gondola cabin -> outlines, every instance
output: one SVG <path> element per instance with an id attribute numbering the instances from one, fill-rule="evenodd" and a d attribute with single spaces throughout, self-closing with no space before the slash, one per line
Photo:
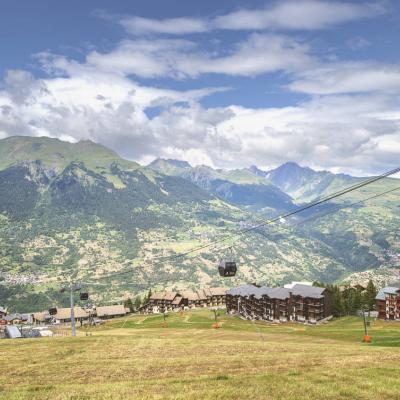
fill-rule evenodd
<path id="1" fill-rule="evenodd" d="M 55 307 L 51 307 L 50 309 L 49 307 L 48 313 L 49 311 L 49 315 L 56 315 L 57 313 L 57 308 Z"/>
<path id="2" fill-rule="evenodd" d="M 232 277 L 236 275 L 237 269 L 236 262 L 234 261 L 221 260 L 218 267 L 219 271 L 219 275 L 222 277 Z"/>
<path id="3" fill-rule="evenodd" d="M 88 300 L 89 296 L 87 292 L 84 292 L 80 293 L 80 300 Z"/>

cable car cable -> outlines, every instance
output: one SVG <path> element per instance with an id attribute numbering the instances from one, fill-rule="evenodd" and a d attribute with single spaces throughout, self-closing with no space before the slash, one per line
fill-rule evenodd
<path id="1" fill-rule="evenodd" d="M 292 224 L 288 227 L 304 224 L 310 220 L 317 219 L 338 211 L 342 209 L 349 208 L 362 203 L 385 195 L 400 189 L 400 186 L 395 188 L 357 201 L 350 204 L 339 206 L 332 210 L 330 210 L 322 214 L 316 216 L 312 216 L 304 220 L 300 221 L 295 224 Z M 116 274 L 111 274 L 94 279 L 96 280 L 110 278 L 128 273 L 135 272 L 131 270 L 127 270 L 125 271 L 121 271 L 114 273 Z M 156 262 L 153 266 L 161 265 L 163 262 Z M 227 249 L 232 246 L 230 245 L 223 248 L 223 249 Z M 239 236 L 239 232 L 231 236 Z M 281 218 L 277 218 L 272 222 L 275 222 Z M 219 241 L 217 244 L 223 241 Z M 266 223 L 262 225 L 267 225 Z M 248 232 L 250 229 L 248 227 Z M 217 249 L 220 250 L 222 249 Z"/>

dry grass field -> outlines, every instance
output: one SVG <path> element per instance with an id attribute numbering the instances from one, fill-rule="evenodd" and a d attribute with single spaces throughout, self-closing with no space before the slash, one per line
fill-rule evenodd
<path id="1" fill-rule="evenodd" d="M 53 399 L 57 400 L 112 399 L 278 399 L 284 400 L 313 399 L 400 399 L 400 323 L 372 322 L 371 331 L 372 345 L 361 343 L 363 333 L 361 319 L 353 317 L 340 319 L 321 326 L 256 324 L 223 315 L 220 319 L 221 329 L 212 329 L 212 313 L 204 311 L 170 315 L 164 328 L 161 316 L 135 316 L 110 322 L 92 330 L 92 336 L 85 336 L 85 329 L 80 330 L 77 338 L 65 337 L 0 341 L 0 399 Z"/>

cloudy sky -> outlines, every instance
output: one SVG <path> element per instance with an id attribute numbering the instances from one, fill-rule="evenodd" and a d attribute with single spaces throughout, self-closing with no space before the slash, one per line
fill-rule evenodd
<path id="1" fill-rule="evenodd" d="M 110 147 L 126 158 L 146 163 L 157 157 L 184 159 L 195 165 L 202 164 L 225 168 L 246 167 L 254 164 L 266 168 L 291 160 L 304 165 L 360 175 L 381 172 L 400 165 L 400 4 L 396 1 L 329 1 L 307 0 L 254 1 L 222 0 L 217 1 L 153 0 L 119 1 L 95 0 L 55 2 L 51 0 L 1 2 L 0 22 L 0 138 L 15 135 L 49 136 L 71 141 L 90 139 Z"/>

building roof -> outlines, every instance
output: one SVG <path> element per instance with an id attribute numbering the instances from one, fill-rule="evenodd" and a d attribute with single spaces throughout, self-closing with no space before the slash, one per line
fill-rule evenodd
<path id="1" fill-rule="evenodd" d="M 161 291 L 163 292 L 157 292 L 152 294 L 150 297 L 151 300 L 167 300 L 171 301 L 176 297 L 177 293 L 175 292 Z"/>
<path id="2" fill-rule="evenodd" d="M 266 295 L 271 298 L 281 300 L 285 300 L 289 298 L 291 290 L 286 288 L 277 287 L 270 290 Z"/>
<path id="3" fill-rule="evenodd" d="M 183 291 L 179 293 L 183 296 L 181 297 L 188 299 L 188 301 L 197 301 L 199 300 L 199 296 L 197 292 L 189 291 Z"/>
<path id="4" fill-rule="evenodd" d="M 381 288 L 376 297 L 376 300 L 385 300 L 386 294 L 398 294 L 400 290 L 400 288 L 394 287 L 388 287 Z"/>
<path id="5" fill-rule="evenodd" d="M 28 314 L 12 313 L 14 314 L 10 314 L 4 317 L 4 320 L 8 321 L 19 320 L 23 321 L 27 321 L 29 320 L 29 316 Z"/>
<path id="6" fill-rule="evenodd" d="M 1 306 L 0 307 L 0 313 L 5 314 L 7 314 L 7 308 L 5 308 Z"/>
<path id="7" fill-rule="evenodd" d="M 251 284 L 244 284 L 246 285 L 242 285 L 232 288 L 228 290 L 227 294 L 234 296 L 250 296 L 255 293 L 256 286 Z"/>
<path id="8" fill-rule="evenodd" d="M 42 322 L 46 321 L 46 320 L 51 318 L 51 317 L 48 312 L 35 312 L 37 313 L 33 313 L 33 318 L 38 321 Z"/>
<path id="9" fill-rule="evenodd" d="M 101 306 L 96 308 L 96 312 L 98 317 L 107 316 L 126 315 L 126 311 L 124 305 L 112 305 L 110 306 Z"/>
<path id="10" fill-rule="evenodd" d="M 325 290 L 325 288 L 321 287 L 305 285 L 301 284 L 295 284 L 291 290 L 290 290 L 294 296 L 299 296 L 313 298 L 321 298 L 323 297 L 323 293 Z"/>
<path id="11" fill-rule="evenodd" d="M 172 302 L 173 305 L 179 305 L 183 299 L 183 297 L 179 295 L 177 296 L 176 296 L 174 300 Z"/>
<path id="12" fill-rule="evenodd" d="M 57 308 L 57 314 L 54 315 L 54 318 L 59 320 L 63 320 L 70 319 L 71 317 L 71 312 L 70 308 Z M 74 314 L 75 318 L 85 318 L 89 316 L 88 312 L 87 312 L 83 309 L 80 307 L 75 307 L 74 310 Z"/>
<path id="13" fill-rule="evenodd" d="M 280 287 L 270 288 L 265 286 L 259 287 L 249 284 L 247 285 L 242 285 L 231 289 L 226 293 L 235 296 L 239 296 L 246 297 L 253 296 L 258 299 L 261 299 L 264 295 L 274 299 L 284 300 L 289 298 L 291 293 L 296 296 L 308 297 L 313 298 L 319 298 L 323 297 L 324 288 L 300 284 L 296 284 L 291 288 Z"/>

